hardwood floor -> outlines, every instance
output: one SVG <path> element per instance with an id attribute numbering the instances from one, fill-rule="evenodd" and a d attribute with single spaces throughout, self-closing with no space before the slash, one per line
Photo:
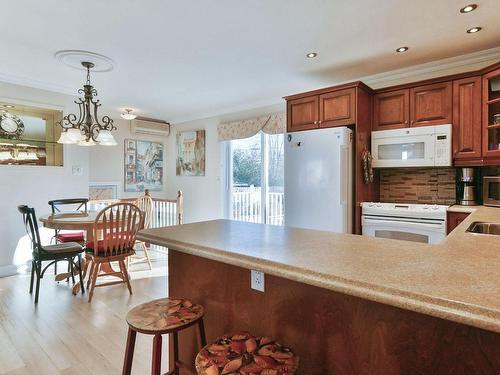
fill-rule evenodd
<path id="1" fill-rule="evenodd" d="M 32 296 L 28 293 L 29 285 L 29 274 L 22 274 L 7 278 L 0 278 L 0 374 L 17 375 L 38 375 L 121 374 L 127 334 L 126 312 L 134 306 L 149 300 L 167 296 L 167 263 L 165 255 L 150 251 L 153 258 L 153 271 L 133 271 L 147 268 L 147 263 L 132 264 L 131 269 L 133 295 L 130 295 L 125 285 L 120 285 L 98 288 L 95 293 L 92 303 L 87 302 L 88 294 L 75 296 L 71 294 L 71 284 L 54 282 L 53 275 L 49 270 L 42 280 L 39 305 L 35 307 Z M 138 334 L 133 365 L 132 374 L 146 374 L 150 372 L 152 337 Z M 162 371 L 167 371 L 168 347 L 166 338 L 164 341 Z"/>

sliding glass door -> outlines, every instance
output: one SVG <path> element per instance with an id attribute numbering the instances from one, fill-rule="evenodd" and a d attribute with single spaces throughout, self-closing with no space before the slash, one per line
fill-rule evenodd
<path id="1" fill-rule="evenodd" d="M 228 179 L 227 193 L 228 209 L 227 216 L 231 219 L 250 222 L 282 225 L 284 216 L 284 175 L 283 134 L 268 135 L 261 132 L 252 137 L 238 140 L 229 141 L 227 145 L 226 159 Z"/>

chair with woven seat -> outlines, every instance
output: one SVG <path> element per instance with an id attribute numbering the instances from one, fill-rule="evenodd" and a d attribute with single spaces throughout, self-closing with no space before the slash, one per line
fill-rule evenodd
<path id="1" fill-rule="evenodd" d="M 34 304 L 38 303 L 40 282 L 45 272 L 50 265 L 54 264 L 58 261 L 64 260 L 69 263 L 72 277 L 74 282 L 73 272 L 75 267 L 78 269 L 82 294 L 84 293 L 84 287 L 82 275 L 82 263 L 81 254 L 83 250 L 82 246 L 78 243 L 74 242 L 69 242 L 50 245 L 42 245 L 36 216 L 34 208 L 31 208 L 25 205 L 21 205 L 17 208 L 23 216 L 23 221 L 27 233 L 31 240 L 32 250 L 32 263 L 30 285 L 30 294 L 32 294 L 35 274 L 37 279 Z M 49 261 L 49 263 L 42 268 L 42 262 Z M 75 258 L 79 261 L 75 264 Z"/>
<path id="2" fill-rule="evenodd" d="M 146 190 L 146 194 L 136 199 L 133 203 L 135 205 L 142 211 L 144 216 L 144 220 L 143 229 L 147 229 L 151 226 L 153 207 L 153 201 Z M 145 242 L 143 241 L 136 240 L 135 246 L 140 245 L 145 255 L 150 270 L 152 270 L 152 266 L 150 258 L 148 249 Z M 130 263 L 131 257 L 128 258 L 127 267 Z M 139 260 L 143 260 L 143 258 Z"/>
<path id="3" fill-rule="evenodd" d="M 125 283 L 132 295 L 132 290 L 127 269 L 125 265 L 126 258 L 134 254 L 134 247 L 137 232 L 142 228 L 143 222 L 143 215 L 140 209 L 136 206 L 130 203 L 118 203 L 109 206 L 99 212 L 96 217 L 93 232 L 93 241 L 87 243 L 86 250 L 91 262 L 90 269 L 90 277 L 87 285 L 89 289 L 89 297 L 88 301 L 91 302 L 95 287 Z M 100 273 L 102 264 L 106 263 L 110 264 L 117 261 L 120 271 L 111 271 Z M 103 276 L 114 276 L 119 278 L 119 281 L 111 281 L 97 284 L 97 278 Z"/>
<path id="4" fill-rule="evenodd" d="M 151 375 L 160 375 L 161 367 L 162 334 L 173 334 L 173 368 L 164 375 L 180 375 L 180 369 L 193 373 L 192 365 L 181 362 L 179 358 L 179 350 L 178 333 L 196 324 L 198 328 L 201 347 L 206 345 L 205 331 L 203 322 L 204 308 L 200 305 L 194 303 L 187 299 L 162 298 L 145 303 L 135 307 L 128 312 L 126 319 L 129 327 L 122 375 L 130 375 L 132 367 L 133 358 L 136 336 L 137 332 L 144 334 L 153 336 L 153 342 Z"/>

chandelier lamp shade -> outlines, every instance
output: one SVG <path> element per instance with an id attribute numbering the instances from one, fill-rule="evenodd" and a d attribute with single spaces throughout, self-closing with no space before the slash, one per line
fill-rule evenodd
<path id="1" fill-rule="evenodd" d="M 57 143 L 66 144 L 76 144 L 80 146 L 92 146 L 96 145 L 111 146 L 118 145 L 110 131 L 116 130 L 112 119 L 108 116 L 103 116 L 99 121 L 98 113 L 98 109 L 101 105 L 97 98 L 97 90 L 91 85 L 90 78 L 90 71 L 95 65 L 91 62 L 81 62 L 82 66 L 87 70 L 87 80 L 82 89 L 77 90 L 79 94 L 83 94 L 83 97 L 78 98 L 75 102 L 78 106 L 79 113 L 78 116 L 74 114 L 68 114 L 58 123 L 63 130 Z"/>

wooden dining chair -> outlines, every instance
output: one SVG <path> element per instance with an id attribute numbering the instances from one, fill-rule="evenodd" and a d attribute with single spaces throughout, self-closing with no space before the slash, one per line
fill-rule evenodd
<path id="1" fill-rule="evenodd" d="M 142 229 L 148 229 L 151 225 L 153 209 L 153 199 L 147 194 L 140 197 L 132 203 L 137 206 L 142 211 L 144 216 L 143 227 Z M 150 270 L 152 270 L 152 266 L 148 249 L 145 242 L 136 240 L 135 245 L 141 246 L 146 258 Z M 129 266 L 131 257 L 127 258 L 127 266 Z"/>
<path id="2" fill-rule="evenodd" d="M 40 280 L 49 266 L 59 261 L 63 260 L 67 261 L 70 266 L 71 276 L 74 283 L 74 269 L 78 269 L 80 280 L 80 287 L 83 295 L 84 291 L 84 287 L 82 273 L 82 262 L 81 255 L 83 248 L 79 243 L 73 242 L 68 242 L 42 246 L 36 215 L 34 209 L 25 205 L 21 205 L 17 208 L 23 216 L 23 221 L 27 233 L 30 238 L 32 247 L 32 261 L 30 285 L 30 295 L 33 291 L 34 276 L 36 275 L 35 305 L 38 303 Z M 42 268 L 42 262 L 49 261 L 49 263 Z M 78 263 L 74 262 L 77 257 Z"/>
<path id="3" fill-rule="evenodd" d="M 91 302 L 95 287 L 125 283 L 132 295 L 132 290 L 127 269 L 125 265 L 126 258 L 134 254 L 134 245 L 136 241 L 136 235 L 143 225 L 143 214 L 140 209 L 136 205 L 129 203 L 118 203 L 109 206 L 99 212 L 96 217 L 93 232 L 93 241 L 87 243 L 86 250 L 90 258 L 91 263 L 90 270 L 90 277 L 88 281 L 89 295 L 88 301 Z M 101 272 L 101 267 L 103 263 L 111 264 L 111 262 L 117 262 L 119 266 L 119 271 L 115 271 L 110 267 L 110 271 Z M 97 278 L 103 276 L 114 276 L 119 278 L 119 281 L 111 281 L 97 284 Z"/>
<path id="4" fill-rule="evenodd" d="M 55 214 L 65 212 L 62 206 L 66 206 L 70 208 L 72 212 L 83 210 L 86 214 L 87 210 L 87 204 L 89 200 L 86 198 L 72 198 L 68 199 L 57 199 L 48 201 L 48 203 L 51 208 L 52 214 Z M 76 242 L 81 244 L 83 246 L 85 242 L 85 235 L 84 231 L 62 231 L 56 229 L 55 234 L 53 238 L 56 243 Z M 54 274 L 57 274 L 57 261 L 54 265 Z M 68 272 L 69 270 L 69 264 L 68 266 Z"/>

